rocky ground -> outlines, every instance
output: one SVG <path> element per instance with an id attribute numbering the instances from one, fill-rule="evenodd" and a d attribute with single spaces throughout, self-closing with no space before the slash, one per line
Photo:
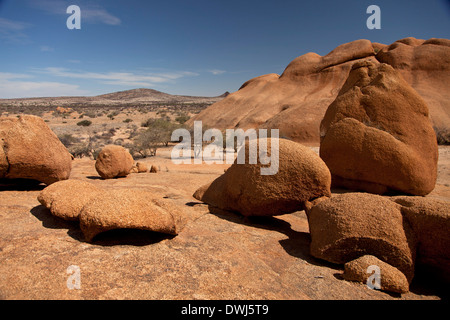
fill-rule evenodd
<path id="1" fill-rule="evenodd" d="M 144 188 L 170 200 L 189 215 L 189 222 L 177 236 L 163 236 L 151 232 L 135 230 L 115 230 L 98 235 L 92 243 L 85 242 L 77 222 L 68 222 L 55 217 L 36 200 L 44 185 L 2 184 L 0 195 L 0 298 L 5 299 L 302 299 L 361 299 L 388 300 L 392 299 L 421 300 L 445 298 L 448 293 L 440 282 L 434 279 L 432 274 L 418 271 L 408 293 L 400 295 L 369 289 L 366 285 L 342 280 L 343 266 L 331 264 L 314 258 L 309 254 L 310 238 L 306 215 L 302 212 L 267 218 L 245 218 L 239 215 L 211 208 L 191 197 L 195 190 L 219 176 L 230 165 L 176 165 L 171 162 L 169 149 L 159 149 L 156 157 L 144 159 L 145 163 L 157 166 L 159 173 L 134 173 L 125 178 L 101 180 L 94 167 L 94 161 L 86 158 L 74 160 L 71 178 L 84 180 L 106 189 L 122 188 L 139 189 Z M 428 197 L 450 200 L 450 147 L 439 147 L 440 155 L 436 188 Z M 69 289 L 71 276 L 69 266 L 78 266 L 80 273 L 80 289 Z"/>

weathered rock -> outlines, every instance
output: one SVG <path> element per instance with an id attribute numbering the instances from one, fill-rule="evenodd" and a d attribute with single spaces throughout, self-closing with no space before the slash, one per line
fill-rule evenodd
<path id="1" fill-rule="evenodd" d="M 359 59 L 368 59 L 375 60 L 373 46 L 369 40 L 357 40 L 339 46 L 325 56 L 321 56 L 315 53 L 308 53 L 296 58 L 290 62 L 281 76 L 273 73 L 254 78 L 244 83 L 239 90 L 229 95 L 224 99 L 212 105 L 187 121 L 187 125 L 192 125 L 194 120 L 202 120 L 207 126 L 220 129 L 235 128 L 247 129 L 252 128 L 275 128 L 280 130 L 280 137 L 287 137 L 298 142 L 319 142 L 319 136 L 318 127 L 327 107 L 334 99 L 348 75 L 352 64 Z"/>
<path id="2" fill-rule="evenodd" d="M 441 129 L 449 129 L 450 123 L 450 93 L 448 89 L 448 83 L 450 83 L 450 40 L 432 38 L 427 41 L 410 37 L 396 41 L 390 45 L 383 48 L 376 55 L 377 60 L 383 63 L 387 63 L 400 72 L 403 77 L 421 96 L 426 102 L 429 108 L 430 113 L 430 117 L 434 126 Z"/>
<path id="3" fill-rule="evenodd" d="M 99 196 L 103 191 L 96 186 L 88 182 L 79 180 L 70 179 L 68 180 L 60 181 L 52 184 L 41 191 L 37 198 L 40 203 L 50 210 L 53 215 L 69 221 L 73 221 L 78 220 L 81 210 L 91 199 Z"/>
<path id="4" fill-rule="evenodd" d="M 332 173 L 334 186 L 341 186 L 376 193 L 384 193 L 391 190 L 416 195 L 426 195 L 434 189 L 437 175 L 437 161 L 438 155 L 436 137 L 428 117 L 428 108 L 424 101 L 393 68 L 385 64 L 375 64 L 366 61 L 355 63 L 344 86 L 335 101 L 329 107 L 320 125 L 321 137 L 320 155 Z"/>
<path id="5" fill-rule="evenodd" d="M 136 167 L 138 171 L 138 173 L 143 173 L 148 171 L 148 168 L 146 164 L 142 162 L 137 162 L 136 165 Z"/>
<path id="6" fill-rule="evenodd" d="M 151 173 L 157 173 L 158 172 L 158 168 L 154 165 L 152 165 L 149 171 Z"/>
<path id="7" fill-rule="evenodd" d="M 108 145 L 103 148 L 100 152 L 97 158 L 95 165 L 96 170 L 103 179 L 107 179 L 119 177 L 124 177 L 128 175 L 134 164 L 134 161 L 131 155 L 126 149 L 121 146 L 115 145 Z"/>
<path id="8" fill-rule="evenodd" d="M 68 179 L 70 175 L 71 169 L 72 156 L 56 136 L 42 119 L 35 116 L 25 115 L 18 118 L 0 118 L 0 178 L 14 179 L 19 178 L 36 180 L 44 183 L 48 185 L 58 181 Z"/>
<path id="9" fill-rule="evenodd" d="M 449 107 L 450 101 L 450 93 L 447 87 L 450 80 L 450 39 L 436 39 L 422 40 L 411 38 L 405 38 L 397 41 L 390 45 L 375 43 L 362 39 L 340 45 L 324 57 L 314 53 L 308 53 L 294 59 L 287 67 L 281 76 L 273 73 L 254 78 L 244 83 L 238 91 L 232 93 L 221 101 L 215 103 L 190 119 L 187 124 L 191 126 L 195 120 L 202 120 L 206 126 L 219 129 L 236 128 L 280 128 L 280 136 L 285 136 L 299 142 L 319 142 L 319 125 L 328 106 L 335 98 L 348 76 L 352 63 L 364 60 L 391 64 L 422 97 L 429 106 L 432 123 L 439 129 L 448 129 L 450 121 Z"/>
<path id="10" fill-rule="evenodd" d="M 275 174 L 263 175 L 260 170 L 270 166 L 261 164 L 259 157 L 256 164 L 249 164 L 249 141 L 240 151 L 237 158 L 233 164 L 225 173 L 208 185 L 204 185 L 193 194 L 195 198 L 216 207 L 227 210 L 236 211 L 246 216 L 255 216 L 259 215 L 270 216 L 288 213 L 304 209 L 307 201 L 323 196 L 330 196 L 331 175 L 327 167 L 314 151 L 297 143 L 284 139 L 273 139 L 278 145 L 278 160 L 269 165 L 277 165 L 279 170 Z M 245 163 L 239 164 L 238 159 L 242 156 L 241 152 L 245 152 Z M 273 151 L 271 143 L 268 143 L 268 155 L 271 156 Z M 257 140 L 259 146 L 261 140 Z"/>
<path id="11" fill-rule="evenodd" d="M 445 201 L 430 198 L 418 197 L 395 197 L 394 201 L 402 206 L 401 211 L 411 225 L 415 233 L 418 240 L 417 257 L 417 262 L 431 267 L 443 279 L 450 283 L 450 232 L 450 203 Z"/>
<path id="12" fill-rule="evenodd" d="M 143 190 L 123 189 L 118 189 L 110 191 L 90 200 L 83 208 L 80 215 L 80 227 L 84 234 L 86 241 L 90 241 L 99 233 L 115 229 L 135 229 L 148 230 L 172 235 L 176 235 L 182 226 L 183 221 L 183 213 L 175 206 L 165 199 L 157 199 L 152 192 Z"/>
<path id="13" fill-rule="evenodd" d="M 379 268 L 380 274 L 380 289 L 383 290 L 398 293 L 407 293 L 409 290 L 409 284 L 404 274 L 396 268 L 382 261 L 376 257 L 371 255 L 365 255 L 354 260 L 347 262 L 344 266 L 344 272 L 343 277 L 345 280 L 366 283 L 371 275 L 371 272 L 367 273 L 370 266 L 375 266 Z"/>
<path id="14" fill-rule="evenodd" d="M 403 272 L 409 281 L 413 279 L 416 247 L 416 239 L 411 227 L 401 214 L 401 206 L 380 196 L 366 193 L 347 193 L 336 195 L 329 199 L 320 202 L 307 212 L 311 237 L 310 251 L 313 256 L 334 263 L 343 264 L 364 255 L 373 255 Z"/>

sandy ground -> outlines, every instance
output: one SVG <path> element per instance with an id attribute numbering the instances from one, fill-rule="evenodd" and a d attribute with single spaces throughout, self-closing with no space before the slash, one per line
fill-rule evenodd
<path id="1" fill-rule="evenodd" d="M 441 284 L 430 275 L 417 273 L 408 294 L 397 295 L 370 289 L 364 284 L 349 282 L 342 279 L 343 267 L 312 258 L 309 253 L 309 231 L 305 213 L 301 212 L 269 218 L 244 218 L 238 215 L 210 208 L 194 199 L 192 195 L 197 188 L 221 175 L 229 164 L 175 165 L 170 158 L 170 150 L 159 149 L 156 157 L 139 160 L 159 168 L 159 173 L 134 173 L 125 178 L 106 180 L 100 179 L 94 167 L 94 160 L 86 159 L 74 159 L 71 179 L 85 180 L 107 189 L 122 188 L 145 188 L 171 201 L 190 215 L 190 221 L 176 237 L 165 237 L 154 233 L 135 230 L 111 231 L 98 236 L 93 243 L 85 242 L 77 222 L 67 222 L 52 216 L 36 199 L 43 186 L 10 185 L 0 192 L 0 298 L 5 299 L 301 299 L 373 299 L 377 300 L 394 299 L 441 299 L 447 290 L 441 288 Z M 450 147 L 439 147 L 439 175 L 435 189 L 429 196 L 450 201 Z M 67 268 L 74 265 L 80 269 L 80 289 L 70 289 L 68 285 L 71 275 Z"/>

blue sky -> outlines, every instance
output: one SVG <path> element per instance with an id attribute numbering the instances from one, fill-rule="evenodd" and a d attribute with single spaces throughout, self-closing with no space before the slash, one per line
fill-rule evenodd
<path id="1" fill-rule="evenodd" d="M 88 1 L 81 0 L 0 0 L 0 98 L 78 95 L 94 95 L 136 88 L 150 88 L 173 94 L 216 96 L 226 91 L 235 92 L 242 83 L 254 77 L 269 73 L 281 74 L 290 61 L 308 51 L 324 55 L 340 44 L 360 39 L 389 44 L 399 39 L 411 36 L 423 39 L 436 38 L 450 38 L 450 4 L 448 0 L 409 1 L 347 0 L 342 1 L 238 0 L 210 0 L 206 1 L 174 0 L 157 1 L 119 0 Z M 369 30 L 366 26 L 367 6 L 377 4 L 381 10 L 381 30 Z M 75 4 L 81 8 L 81 30 L 69 30 L 66 25 L 68 6 Z"/>

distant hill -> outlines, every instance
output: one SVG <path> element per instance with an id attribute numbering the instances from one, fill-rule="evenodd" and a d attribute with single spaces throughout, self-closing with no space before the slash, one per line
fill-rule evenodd
<path id="1" fill-rule="evenodd" d="M 223 99 L 226 95 L 226 93 L 220 96 L 214 97 L 189 96 L 177 95 L 172 95 L 152 89 L 138 88 L 140 89 L 135 89 L 105 94 L 96 96 L 76 97 L 49 97 L 29 98 L 7 99 L 0 99 L 0 106 L 58 106 L 67 107 L 85 105 L 85 106 L 94 105 L 98 106 L 105 105 L 136 105 L 136 106 L 148 104 L 163 103 L 172 104 L 193 103 L 205 103 L 209 104 L 217 102 Z"/>

